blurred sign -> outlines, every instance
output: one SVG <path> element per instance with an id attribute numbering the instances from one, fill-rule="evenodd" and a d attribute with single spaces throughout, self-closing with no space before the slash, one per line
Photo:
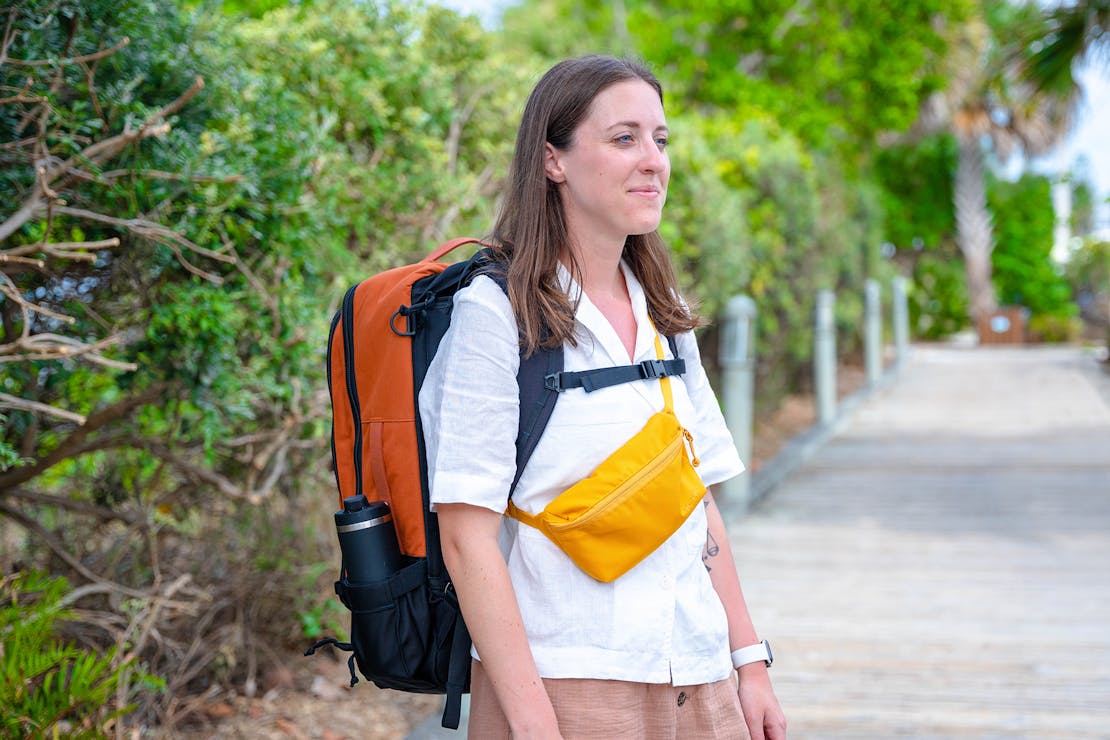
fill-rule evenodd
<path id="1" fill-rule="evenodd" d="M 988 316 L 980 320 L 977 328 L 980 344 L 1022 344 L 1025 340 L 1025 330 L 1028 311 L 1021 307 L 1002 307 Z"/>

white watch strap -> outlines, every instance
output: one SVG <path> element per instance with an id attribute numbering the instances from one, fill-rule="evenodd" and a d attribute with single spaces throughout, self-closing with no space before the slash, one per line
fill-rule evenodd
<path id="1" fill-rule="evenodd" d="M 731 653 L 732 665 L 737 669 L 752 662 L 763 661 L 769 665 L 771 660 L 771 655 L 767 645 L 766 640 L 765 641 L 736 650 Z"/>

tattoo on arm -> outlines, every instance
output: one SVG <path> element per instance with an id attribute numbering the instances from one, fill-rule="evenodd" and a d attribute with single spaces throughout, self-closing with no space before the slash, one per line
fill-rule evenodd
<path id="1" fill-rule="evenodd" d="M 709 563 L 709 559 L 718 555 L 719 553 L 719 547 L 715 539 L 707 528 L 707 539 L 705 549 L 703 553 L 703 563 L 705 566 L 707 571 L 711 572 L 712 568 Z"/>
<path id="2" fill-rule="evenodd" d="M 703 563 L 706 568 L 707 572 L 711 572 L 712 568 L 709 563 L 709 558 L 716 557 L 719 553 L 719 546 L 707 527 L 707 537 L 706 546 L 703 552 Z M 703 505 L 707 510 L 710 502 L 705 499 Z"/>

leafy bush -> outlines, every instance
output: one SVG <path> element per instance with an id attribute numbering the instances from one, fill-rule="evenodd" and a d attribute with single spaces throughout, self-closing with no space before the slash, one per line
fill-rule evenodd
<path id="1" fill-rule="evenodd" d="M 1066 266 L 1066 275 L 1074 293 L 1081 317 L 1097 336 L 1104 337 L 1110 349 L 1110 242 L 1088 239 L 1083 241 L 1080 247 L 1073 252 Z"/>
<path id="2" fill-rule="evenodd" d="M 955 253 L 955 244 L 949 244 L 945 250 L 929 250 L 916 259 L 913 268 L 913 285 L 908 297 L 912 330 L 915 335 L 925 339 L 935 340 L 950 336 L 968 325 L 968 299 L 962 261 Z"/>
<path id="3" fill-rule="evenodd" d="M 1077 310 L 1072 300 L 1072 293 L 1061 268 L 1056 265 L 1051 256 L 1054 239 L 1055 218 L 1051 198 L 1051 182 L 1044 176 L 1026 174 L 1014 182 L 998 180 L 991 183 L 988 192 L 990 206 L 994 215 L 996 244 L 992 256 L 994 281 L 1001 305 L 1021 305 L 1029 309 L 1033 317 L 1052 317 L 1065 320 L 1076 315 Z M 1067 321 L 1046 321 L 1046 325 L 1065 326 Z M 1050 335 L 1058 336 L 1060 332 L 1049 330 Z"/>
<path id="4" fill-rule="evenodd" d="M 27 532 L 18 558 L 127 595 L 123 600 L 85 591 L 79 615 L 97 628 L 88 639 L 104 646 L 134 641 L 134 649 L 166 682 L 168 691 L 144 693 L 127 722 L 171 728 L 191 703 L 181 700 L 217 685 L 253 690 L 258 674 L 281 653 L 264 648 L 299 643 L 305 630 L 332 626 L 336 611 L 327 602 L 337 546 L 325 503 L 335 499 L 327 458 L 327 400 L 324 340 L 335 304 L 353 280 L 422 252 L 446 233 L 476 233 L 492 221 L 493 201 L 509 155 L 527 65 L 505 60 L 479 24 L 440 8 L 341 0 L 255 13 L 255 20 L 139 0 L 64 2 L 31 0 L 0 11 L 7 60 L 0 68 L 0 86 L 28 94 L 0 96 L 0 125 L 14 133 L 24 120 L 34 124 L 0 151 L 0 252 L 0 351 L 20 350 L 23 334 L 40 340 L 67 329 L 74 340 L 100 346 L 100 354 L 25 352 L 0 364 L 0 517 Z M 77 212 L 52 207 L 20 208 L 36 197 L 35 164 L 44 152 L 59 162 L 79 154 L 50 185 Z M 122 147 L 110 161 L 91 161 L 88 149 L 143 123 L 187 88 L 193 96 L 148 126 L 153 135 Z M 79 258 L 58 258 L 54 244 L 113 240 L 103 249 L 72 247 Z M 16 552 L 2 551 L 0 573 L 12 567 Z M 20 301 L 37 301 L 51 314 L 25 310 Z M 143 634 L 131 624 L 136 614 L 152 627 Z M 219 652 L 188 648 L 208 643 L 223 645 Z"/>
<path id="5" fill-rule="evenodd" d="M 130 700 L 139 688 L 148 689 L 162 685 L 159 680 L 138 668 L 134 656 L 121 656 L 118 646 L 99 654 L 59 639 L 57 623 L 73 616 L 60 605 L 68 588 L 65 580 L 30 571 L 0 578 L 0 728 L 6 737 L 44 738 L 48 737 L 95 738 L 108 737 L 114 721 L 136 708 Z"/>
<path id="6" fill-rule="evenodd" d="M 968 326 L 968 299 L 962 258 L 955 240 L 956 227 L 953 200 L 953 173 L 956 167 L 957 147 L 953 136 L 935 134 L 915 144 L 890 146 L 877 155 L 875 170 L 881 186 L 885 237 L 892 260 L 913 277 L 909 298 L 911 329 L 914 335 L 924 339 L 939 339 L 955 333 Z"/>
<path id="7" fill-rule="evenodd" d="M 1073 316 L 1062 316 L 1047 314 L 1031 316 L 1028 323 L 1027 331 L 1032 341 L 1059 343 L 1073 342 L 1079 339 L 1083 331 L 1083 323 L 1080 318 Z"/>

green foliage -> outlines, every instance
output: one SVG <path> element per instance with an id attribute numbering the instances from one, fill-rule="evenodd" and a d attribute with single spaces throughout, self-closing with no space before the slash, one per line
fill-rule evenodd
<path id="1" fill-rule="evenodd" d="M 335 636 L 344 641 L 348 636 L 347 626 L 350 621 L 350 612 L 334 597 L 330 597 L 325 600 L 310 601 L 304 605 L 297 615 L 304 638 L 311 640 L 315 640 L 326 634 Z"/>
<path id="2" fill-rule="evenodd" d="M 1030 317 L 1027 329 L 1029 334 L 1034 341 L 1057 343 L 1073 342 L 1079 339 L 1083 330 L 1083 321 L 1078 317 L 1047 314 Z"/>
<path id="3" fill-rule="evenodd" d="M 881 151 L 876 158 L 876 173 L 882 186 L 882 203 L 884 214 L 884 237 L 904 256 L 908 251 L 934 247 L 955 237 L 955 215 L 953 205 L 953 173 L 956 167 L 957 147 L 954 137 L 946 134 L 930 136 L 913 145 L 894 145 Z"/>
<path id="4" fill-rule="evenodd" d="M 269 81 L 250 95 L 267 95 L 279 89 L 289 105 L 305 111 L 311 125 L 330 139 L 311 188 L 325 203 L 344 246 L 360 259 L 362 273 L 388 267 L 423 254 L 439 240 L 461 233 L 484 234 L 493 217 L 493 195 L 511 157 L 513 120 L 527 91 L 527 67 L 504 60 L 477 21 L 434 6 L 426 9 L 331 0 L 308 7 L 289 6 L 235 26 L 238 59 Z"/>
<path id="5" fill-rule="evenodd" d="M 507 10 L 504 17 L 508 43 L 521 43 L 551 59 L 591 51 L 637 52 L 659 67 L 681 105 L 700 109 L 710 106 L 735 112 L 738 121 L 758 111 L 768 112 L 812 147 L 837 149 L 852 158 L 859 147 L 870 148 L 878 132 L 905 129 L 913 122 L 921 98 L 944 84 L 936 64 L 946 45 L 942 25 L 962 21 L 974 6 L 966 0 L 927 0 L 895 5 L 858 0 L 843 2 L 821 0 L 801 6 L 789 0 L 757 4 L 744 0 L 707 3 L 696 0 L 623 0 L 624 22 L 613 14 L 617 4 L 535 0 Z"/>
<path id="6" fill-rule="evenodd" d="M 731 295 L 748 292 L 759 303 L 759 390 L 762 405 L 773 404 L 781 394 L 805 384 L 810 373 L 815 291 L 827 287 L 839 291 L 840 347 L 848 354 L 859 348 L 858 321 L 864 277 L 889 278 L 894 271 L 877 256 L 882 234 L 880 192 L 866 166 L 879 130 L 910 125 L 922 96 L 935 87 L 934 62 L 945 43 L 932 23 L 946 13 L 957 19 L 966 11 L 964 2 L 922 3 L 893 12 L 867 3 L 808 6 L 799 14 L 793 2 L 755 9 L 745 2 L 706 3 L 626 1 L 623 26 L 614 4 L 565 2 L 528 2 L 506 11 L 503 45 L 539 55 L 548 63 L 571 55 L 598 51 L 639 56 L 653 66 L 665 85 L 671 137 L 672 180 L 661 234 L 673 248 L 686 291 L 700 300 L 703 312 L 712 319 Z M 710 331 L 702 345 L 712 361 L 715 334 Z"/>
<path id="7" fill-rule="evenodd" d="M 21 458 L 17 450 L 8 443 L 0 439 L 0 473 L 14 467 L 22 462 L 25 463 Z M 0 423 L 7 424 L 8 420 L 6 414 L 0 413 Z"/>
<path id="8" fill-rule="evenodd" d="M 1060 269 L 1051 258 L 1055 218 L 1051 200 L 1051 182 L 1045 177 L 1027 174 L 1015 182 L 993 181 L 988 192 L 989 203 L 995 218 L 995 248 L 992 255 L 995 284 L 1001 304 L 1025 306 L 1036 316 L 1070 317 L 1077 313 L 1071 298 L 1071 290 Z"/>
<path id="9" fill-rule="evenodd" d="M 0 729 L 6 737 L 43 738 L 61 735 L 73 738 L 107 738 L 115 720 L 133 710 L 133 703 L 117 707 L 118 690 L 123 689 L 125 696 L 131 696 L 138 687 L 155 688 L 161 684 L 156 678 L 138 669 L 132 658 L 121 659 L 117 647 L 100 654 L 66 643 L 57 636 L 57 623 L 72 616 L 59 606 L 67 587 L 65 580 L 33 572 L 17 574 L 0 579 Z"/>
<path id="10" fill-rule="evenodd" d="M 301 638 L 297 613 L 330 629 L 335 611 L 297 574 L 334 554 L 334 530 L 325 524 L 306 532 L 300 525 L 334 486 L 326 466 L 328 426 L 324 347 L 330 317 L 345 288 L 368 273 L 422 253 L 442 236 L 483 232 L 492 220 L 494 199 L 510 156 L 517 113 L 528 86 L 529 62 L 505 57 L 477 23 L 440 8 L 344 1 L 265 8 L 266 2 L 201 6 L 194 13 L 128 0 L 122 3 L 23 3 L 14 17 L 13 59 L 61 59 L 111 46 L 127 35 L 131 42 L 86 69 L 77 64 L 23 68 L 0 64 L 1 83 L 14 90 L 31 78 L 30 94 L 52 96 L 48 110 L 33 103 L 0 104 L 5 132 L 42 114 L 48 152 L 58 160 L 143 121 L 203 76 L 205 88 L 168 120 L 170 131 L 129 146 L 113 160 L 58 185 L 67 203 L 116 221 L 60 214 L 32 219 L 0 247 L 118 237 L 122 243 L 89 263 L 46 258 L 49 269 L 11 271 L 21 293 L 75 319 L 71 333 L 81 341 L 117 338 L 103 355 L 134 370 L 68 359 L 35 358 L 1 365 L 0 392 L 87 415 L 87 424 L 5 407 L 0 446 L 0 496 L 15 490 L 66 499 L 73 509 L 7 499 L 109 579 L 141 591 L 184 574 L 221 610 L 187 624 L 161 613 L 155 632 L 163 639 L 226 639 L 226 631 L 278 644 Z M 186 662 L 145 646 L 177 696 L 205 687 L 215 677 L 228 684 L 243 680 L 246 663 L 194 655 Z M 29 195 L 34 173 L 28 148 L 0 150 L 0 193 L 14 209 Z M 25 329 L 19 308 L 0 296 L 0 347 Z M 21 555 L 35 564 L 57 563 L 39 539 L 29 538 Z M 153 722 L 169 704 L 144 694 L 138 717 Z M 128 227 L 138 218 L 163 225 L 182 240 Z M 31 316 L 31 334 L 57 329 L 50 321 Z M 32 451 L 22 467 L 10 467 L 24 448 Z"/>
<path id="11" fill-rule="evenodd" d="M 925 339 L 941 339 L 959 331 L 968 325 L 968 299 L 962 261 L 954 245 L 948 244 L 945 248 L 928 251 L 915 260 L 913 268 L 913 288 L 909 295 L 909 305 L 912 330 L 915 335 Z"/>
<path id="12" fill-rule="evenodd" d="M 927 339 L 940 339 L 968 326 L 968 300 L 961 256 L 955 242 L 956 228 L 953 200 L 953 174 L 956 168 L 957 146 L 953 136 L 945 134 L 926 137 L 917 143 L 890 146 L 877 154 L 875 170 L 880 184 L 884 219 L 884 234 L 892 259 L 914 277 L 909 297 L 911 326 L 914 335 Z"/>
<path id="13" fill-rule="evenodd" d="M 1081 179 L 1072 186 L 1071 195 L 1071 205 L 1070 228 L 1073 235 L 1083 237 L 1090 235 L 1094 231 L 1095 208 L 1095 194 L 1091 184 L 1084 179 Z"/>
<path id="14" fill-rule="evenodd" d="M 1106 339 L 1107 347 L 1110 348 L 1110 242 L 1086 238 L 1078 249 L 1072 254 L 1066 267 L 1066 274 L 1075 296 L 1082 318 Z"/>

